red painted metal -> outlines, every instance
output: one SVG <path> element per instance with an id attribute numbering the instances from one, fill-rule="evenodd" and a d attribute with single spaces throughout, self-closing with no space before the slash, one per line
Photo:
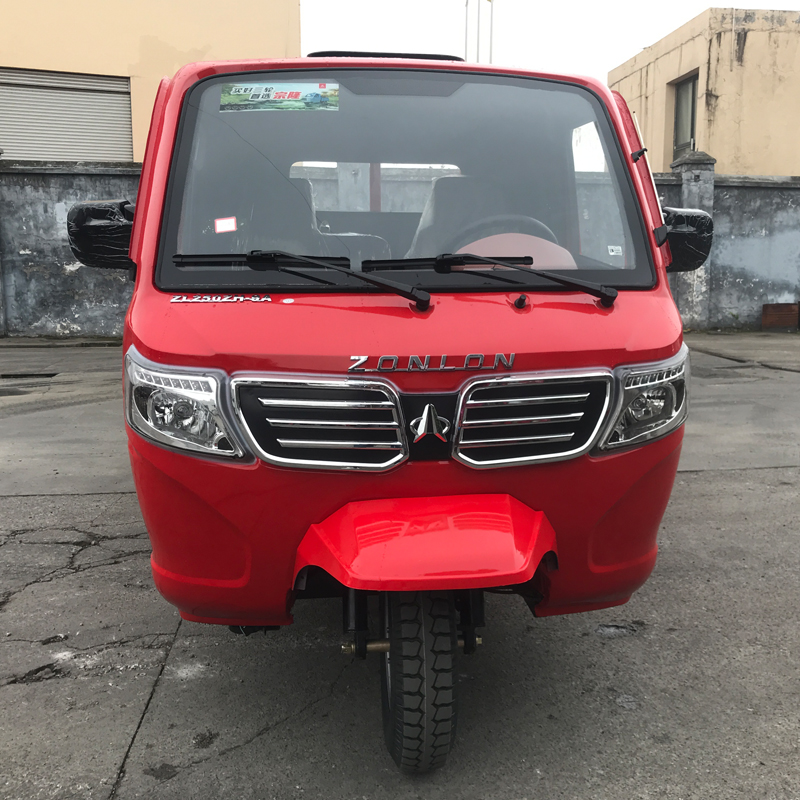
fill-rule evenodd
<path id="1" fill-rule="evenodd" d="M 318 566 L 349 588 L 380 591 L 402 591 L 481 588 L 522 583 L 531 579 L 537 566 L 547 552 L 557 552 L 555 533 L 542 512 L 533 510 L 508 495 L 471 495 L 381 499 L 349 503 L 318 524 L 312 524 L 298 547 L 295 574 L 307 566 Z"/>
<path id="2" fill-rule="evenodd" d="M 262 462 L 231 464 L 180 454 L 147 442 L 129 429 L 130 454 L 141 507 L 153 547 L 154 578 L 158 589 L 190 619 L 229 624 L 288 624 L 291 620 L 292 591 L 298 549 L 308 530 L 350 503 L 428 497 L 506 495 L 544 515 L 556 534 L 559 570 L 546 574 L 546 596 L 536 613 L 563 613 L 622 602 L 644 583 L 656 560 L 656 533 L 667 504 L 679 457 L 683 429 L 649 445 L 602 457 L 584 456 L 570 461 L 504 469 L 474 470 L 455 462 L 407 462 L 389 473 L 319 472 L 274 467 Z"/>
<path id="3" fill-rule="evenodd" d="M 596 298 L 570 291 L 529 293 L 529 304 L 521 310 L 512 306 L 519 292 L 433 294 L 430 310 L 419 313 L 409 301 L 392 294 L 294 294 L 290 305 L 281 302 L 288 294 L 275 294 L 272 303 L 170 303 L 171 296 L 151 289 L 137 291 L 130 308 L 126 347 L 133 343 L 143 356 L 160 363 L 223 369 L 229 373 L 254 370 L 301 373 L 346 374 L 352 354 L 370 353 L 369 367 L 375 368 L 375 358 L 387 352 L 399 356 L 399 363 L 407 363 L 408 355 L 431 355 L 433 364 L 445 353 L 450 364 L 462 363 L 469 353 L 497 354 L 515 352 L 514 371 L 604 367 L 669 358 L 677 353 L 681 345 L 681 321 L 665 283 L 649 291 L 622 291 L 612 308 L 604 308 Z M 403 391 L 443 391 L 455 389 L 477 372 L 473 371 L 395 373 L 386 375 Z M 368 335 L 358 322 L 368 323 Z"/>
<path id="4" fill-rule="evenodd" d="M 536 612 L 547 616 L 623 603 L 647 578 L 656 560 L 656 534 L 674 481 L 684 431 L 624 452 L 514 468 L 475 470 L 454 461 L 409 461 L 386 473 L 323 472 L 275 467 L 262 462 L 222 462 L 160 447 L 128 429 L 129 447 L 138 496 L 153 548 L 152 564 L 156 586 L 187 620 L 240 625 L 290 624 L 296 573 L 306 565 L 320 565 L 347 586 L 368 589 L 487 587 L 529 580 L 547 551 L 557 552 L 557 569 L 539 569 L 534 580 L 544 597 Z M 126 320 L 124 343 L 157 363 L 220 369 L 231 375 L 248 371 L 345 376 L 353 354 L 442 356 L 454 364 L 470 353 L 516 353 L 512 372 L 604 367 L 660 360 L 678 353 L 682 338 L 681 322 L 663 271 L 669 254 L 648 234 L 658 276 L 651 290 L 623 290 L 612 308 L 603 308 L 595 298 L 572 291 L 531 292 L 522 310 L 512 305 L 519 292 L 435 293 L 429 311 L 421 312 L 394 294 L 320 294 L 274 295 L 272 302 L 180 304 L 154 286 L 153 273 L 167 182 L 181 106 L 186 92 L 198 79 L 226 72 L 356 67 L 463 71 L 533 76 L 564 81 L 590 88 L 607 107 L 648 229 L 661 224 L 641 166 L 628 155 L 640 146 L 626 109 L 600 81 L 461 63 L 402 60 L 325 58 L 204 63 L 185 67 L 159 89 L 138 198 L 131 253 L 138 266 L 137 284 Z M 458 370 L 386 374 L 400 392 L 453 391 L 478 373 Z M 470 527 L 459 527 L 465 514 L 474 516 Z M 480 517 L 493 521 L 480 529 Z"/>

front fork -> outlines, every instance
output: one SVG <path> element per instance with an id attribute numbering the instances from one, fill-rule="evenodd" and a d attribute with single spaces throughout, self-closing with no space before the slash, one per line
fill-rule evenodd
<path id="1" fill-rule="evenodd" d="M 369 639 L 369 624 L 367 600 L 371 592 L 353 589 L 348 589 L 343 598 L 343 632 L 352 637 L 352 642 L 347 642 L 342 645 L 342 653 L 352 655 L 365 659 L 368 652 L 389 652 L 389 640 L 384 638 Z M 484 601 L 484 590 L 480 589 L 454 590 L 455 607 L 458 614 L 458 644 L 466 655 L 473 653 L 482 640 L 476 633 L 477 628 L 485 626 Z"/>

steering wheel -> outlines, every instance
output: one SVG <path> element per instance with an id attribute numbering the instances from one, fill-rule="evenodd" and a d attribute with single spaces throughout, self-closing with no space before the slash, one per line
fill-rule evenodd
<path id="1" fill-rule="evenodd" d="M 557 238 L 549 227 L 537 219 L 523 215 L 504 214 L 483 219 L 473 223 L 463 229 L 449 241 L 448 246 L 443 248 L 443 252 L 454 253 L 466 245 L 493 235 L 514 233 L 530 235 L 547 240 L 558 246 Z"/>

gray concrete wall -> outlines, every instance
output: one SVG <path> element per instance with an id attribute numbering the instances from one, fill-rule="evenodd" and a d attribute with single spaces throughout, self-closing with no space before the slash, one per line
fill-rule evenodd
<path id="1" fill-rule="evenodd" d="M 709 308 L 710 327 L 730 328 L 759 326 L 762 303 L 791 303 L 800 300 L 800 178 L 775 179 L 719 176 L 716 181 L 714 201 L 715 243 L 710 257 L 712 262 Z"/>
<path id="2" fill-rule="evenodd" d="M 52 164 L 0 161 L 0 335 L 119 336 L 133 287 L 124 272 L 84 268 L 76 262 L 67 244 L 65 220 L 69 205 L 80 200 L 122 198 L 135 199 L 139 173 L 138 165 Z M 800 178 L 715 176 L 712 166 L 693 165 L 682 173 L 656 174 L 656 183 L 663 206 L 710 206 L 715 222 L 715 241 L 708 264 L 696 273 L 671 277 L 671 285 L 686 326 L 697 330 L 720 328 L 758 328 L 763 303 L 796 302 L 800 296 Z M 402 192 L 384 185 L 384 210 L 421 210 L 430 187 L 430 172 L 420 176 L 387 170 L 382 180 L 404 184 Z M 324 208 L 334 201 L 335 181 L 319 186 L 318 203 Z M 702 181 L 693 177 L 700 170 Z"/>
<path id="3" fill-rule="evenodd" d="M 686 326 L 696 330 L 717 329 L 759 329 L 763 304 L 797 302 L 800 297 L 800 177 L 764 177 L 715 175 L 711 164 L 679 173 L 657 174 L 655 178 L 662 205 L 681 207 L 701 207 L 713 214 L 714 222 L 714 243 L 707 264 L 695 273 L 671 276 L 670 283 Z"/>
<path id="4" fill-rule="evenodd" d="M 320 211 L 368 211 L 370 199 L 369 192 L 369 165 L 340 163 L 335 167 L 292 166 L 291 178 L 307 178 L 313 187 L 315 210 Z M 385 212 L 414 212 L 421 213 L 429 197 L 433 180 L 439 177 L 459 173 L 456 168 L 446 169 L 430 168 L 420 169 L 384 167 L 381 171 L 381 209 Z"/>
<path id="5" fill-rule="evenodd" d="M 81 200 L 123 198 L 135 200 L 139 175 L 139 165 L 23 162 L 0 161 L 0 335 L 99 336 L 121 336 L 124 316 L 133 290 L 125 271 L 90 269 L 79 264 L 69 249 L 66 233 L 66 214 L 71 205 Z"/>

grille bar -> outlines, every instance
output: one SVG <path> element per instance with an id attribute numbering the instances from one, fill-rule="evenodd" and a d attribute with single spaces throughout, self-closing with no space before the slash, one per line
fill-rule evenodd
<path id="1" fill-rule="evenodd" d="M 578 421 L 584 416 L 584 412 L 576 412 L 574 413 L 544 416 L 536 416 L 505 418 L 504 419 L 466 420 L 462 423 L 462 427 L 491 427 L 517 425 L 526 425 L 549 424 L 563 422 Z"/>
<path id="2" fill-rule="evenodd" d="M 587 451 L 593 444 L 599 433 L 610 403 L 612 376 L 609 370 L 589 373 L 543 374 L 477 380 L 467 386 L 462 395 L 458 411 L 452 454 L 456 459 L 471 467 L 487 468 L 557 460 L 573 457 Z"/>
<path id="3" fill-rule="evenodd" d="M 314 400 L 279 398 L 267 398 L 259 397 L 258 400 L 262 405 L 270 407 L 304 408 L 323 409 L 362 409 L 366 410 L 370 409 L 393 408 L 395 404 L 390 401 L 364 402 L 354 401 Z"/>
<path id="4" fill-rule="evenodd" d="M 308 440 L 276 439 L 282 447 L 300 449 L 324 449 L 373 450 L 401 450 L 403 446 L 402 442 L 398 441 L 382 443 L 381 442 L 359 441 L 327 440 Z"/>
<path id="5" fill-rule="evenodd" d="M 266 417 L 267 421 L 274 427 L 335 429 L 357 429 L 390 430 L 396 429 L 400 426 L 395 422 L 378 422 L 343 420 L 324 420 L 284 419 L 272 418 Z"/>
<path id="6" fill-rule="evenodd" d="M 465 441 L 460 444 L 460 449 L 466 449 L 502 446 L 519 446 L 532 443 L 548 442 L 553 443 L 570 441 L 574 437 L 574 433 L 562 434 L 522 437 L 516 437 L 512 439 L 503 438 Z"/>
<path id="7" fill-rule="evenodd" d="M 589 398 L 589 393 L 576 394 L 522 397 L 523 398 L 509 398 L 485 400 L 475 400 L 471 399 L 467 400 L 466 405 L 472 407 L 478 408 L 501 407 L 515 405 L 539 405 L 551 403 L 566 402 L 582 402 Z"/>
<path id="8" fill-rule="evenodd" d="M 254 376 L 234 378 L 232 382 L 234 405 L 255 452 L 265 461 L 278 465 L 310 468 L 347 469 L 382 471 L 402 462 L 408 457 L 408 447 L 398 395 L 391 385 L 380 380 L 296 378 Z"/>

